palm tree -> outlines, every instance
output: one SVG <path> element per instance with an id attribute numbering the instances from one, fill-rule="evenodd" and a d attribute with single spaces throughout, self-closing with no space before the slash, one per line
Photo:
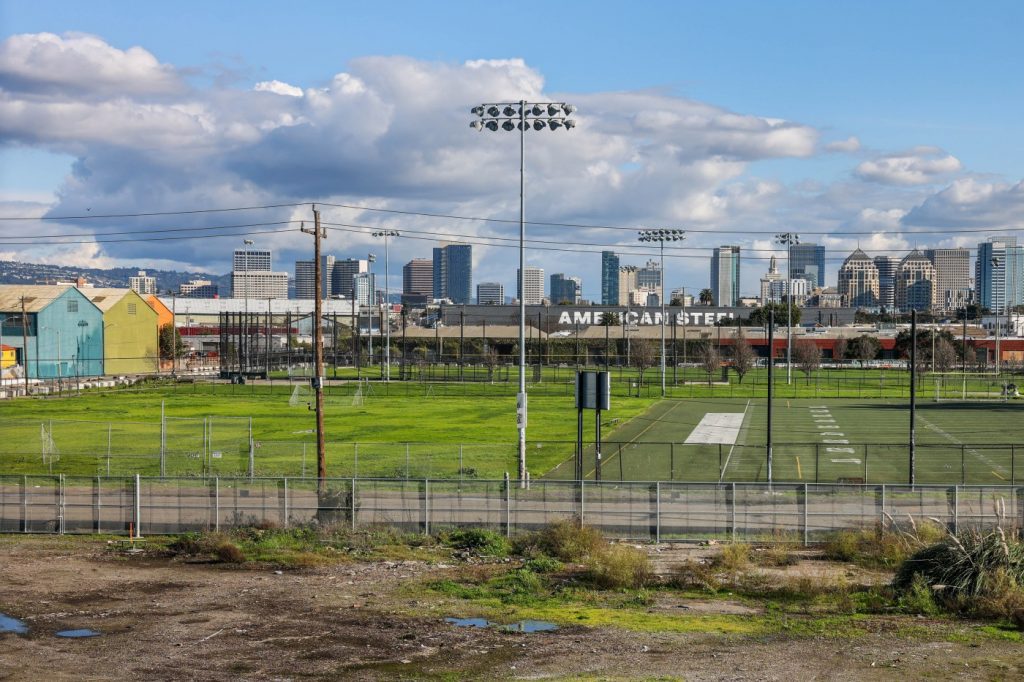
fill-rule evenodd
<path id="1" fill-rule="evenodd" d="M 709 288 L 705 288 L 700 291 L 699 296 L 699 301 L 701 305 L 709 306 L 713 305 L 714 301 L 714 296 L 712 290 Z"/>

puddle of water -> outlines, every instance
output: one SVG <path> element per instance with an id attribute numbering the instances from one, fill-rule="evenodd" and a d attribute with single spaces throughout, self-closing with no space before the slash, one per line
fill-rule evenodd
<path id="1" fill-rule="evenodd" d="M 17 634 L 28 634 L 28 627 L 25 622 L 2 613 L 0 613 L 0 633 L 5 633 L 9 632 Z"/>
<path id="2" fill-rule="evenodd" d="M 56 636 L 66 638 L 85 638 L 99 636 L 103 633 L 89 629 L 72 629 L 70 630 L 66 630 L 55 632 Z"/>
<path id="3" fill-rule="evenodd" d="M 504 625 L 500 625 L 494 624 L 483 618 L 458 618 L 450 617 L 445 619 L 447 622 L 459 627 L 466 627 L 483 628 L 495 625 L 504 631 L 528 633 L 554 631 L 560 627 L 555 624 L 547 621 L 531 620 L 525 620 L 510 624 Z"/>
<path id="4" fill-rule="evenodd" d="M 503 629 L 508 631 L 530 633 L 552 631 L 557 630 L 559 626 L 551 622 L 535 620 L 524 620 L 517 623 L 514 623 L 503 626 Z"/>
<path id="5" fill-rule="evenodd" d="M 447 622 L 459 627 L 467 627 L 484 628 L 492 624 L 484 618 L 458 618 L 450 617 L 445 619 Z"/>

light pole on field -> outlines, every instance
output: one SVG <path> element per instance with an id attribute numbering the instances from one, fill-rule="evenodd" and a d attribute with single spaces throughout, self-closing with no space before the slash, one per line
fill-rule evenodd
<path id="1" fill-rule="evenodd" d="M 664 259 L 664 250 L 666 241 L 670 242 L 681 241 L 685 239 L 685 231 L 676 229 L 650 229 L 639 231 L 639 241 L 646 243 L 658 242 L 660 250 L 661 270 L 661 290 L 660 294 L 661 316 L 661 348 L 660 352 L 661 358 L 660 366 L 661 372 L 661 395 L 664 399 L 666 395 L 666 368 L 665 327 L 666 323 L 665 316 L 665 304 L 666 278 Z"/>
<path id="2" fill-rule="evenodd" d="M 383 238 L 385 247 L 385 287 L 384 306 L 387 313 L 386 327 L 385 366 L 385 382 L 390 382 L 390 317 L 389 286 L 388 282 L 389 274 L 389 248 L 388 243 L 389 237 L 400 237 L 400 232 L 392 230 L 373 231 L 372 236 L 376 238 Z"/>
<path id="3" fill-rule="evenodd" d="M 793 290 L 792 267 L 792 246 L 799 243 L 799 235 L 787 232 L 775 235 L 777 243 L 782 244 L 787 246 L 787 277 L 788 281 L 787 288 L 787 384 L 792 384 L 792 308 Z"/>
<path id="4" fill-rule="evenodd" d="M 526 461 L 526 435 L 527 413 L 526 378 L 525 326 L 526 315 L 523 286 L 525 265 L 525 132 L 529 129 L 536 131 L 566 129 L 574 129 L 576 121 L 568 117 L 577 109 L 573 105 L 562 102 L 530 103 L 524 100 L 516 102 L 485 103 L 472 108 L 471 113 L 478 118 L 470 122 L 470 127 L 478 131 L 486 129 L 493 132 L 500 130 L 511 132 L 518 129 L 520 133 L 520 211 L 518 296 L 520 309 L 519 314 L 519 387 L 517 399 L 518 459 L 518 475 L 521 487 L 526 487 L 527 476 Z"/>

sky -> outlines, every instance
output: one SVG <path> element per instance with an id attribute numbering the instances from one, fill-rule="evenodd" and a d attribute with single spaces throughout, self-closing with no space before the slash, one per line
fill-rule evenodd
<path id="1" fill-rule="evenodd" d="M 390 287 L 401 287 L 401 263 L 426 256 L 439 239 L 474 242 L 474 282 L 499 281 L 514 293 L 519 207 L 519 135 L 469 129 L 470 108 L 480 103 L 517 100 L 570 102 L 577 107 L 574 130 L 530 131 L 525 139 L 527 263 L 582 278 L 584 298 L 600 298 L 600 250 L 616 250 L 625 264 L 641 264 L 657 252 L 636 241 L 636 229 L 659 227 L 687 230 L 686 242 L 666 248 L 666 285 L 694 290 L 709 286 L 709 248 L 723 244 L 741 245 L 743 293 L 755 294 L 781 231 L 828 247 L 827 284 L 835 285 L 835 270 L 852 248 L 900 256 L 913 247 L 973 246 L 991 235 L 1017 235 L 1024 226 L 1024 132 L 1021 127 L 1024 5 L 1014 2 L 823 3 L 819 2 L 568 2 L 533 5 L 473 2 L 305 3 L 234 3 L 0 2 L 0 259 L 100 267 L 130 266 L 227 272 L 232 250 L 248 239 L 274 250 L 275 269 L 293 271 L 294 259 L 310 257 L 311 239 L 297 230 L 316 202 L 330 230 L 324 249 L 341 258 L 384 252 L 370 232 L 387 227 L 403 234 L 390 242 Z"/>

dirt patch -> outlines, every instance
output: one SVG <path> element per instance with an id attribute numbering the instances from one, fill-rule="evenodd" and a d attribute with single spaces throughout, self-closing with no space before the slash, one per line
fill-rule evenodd
<path id="1" fill-rule="evenodd" d="M 0 611 L 25 620 L 31 629 L 27 636 L 0 635 L 0 679 L 33 680 L 76 679 L 96 680 L 357 679 L 556 679 L 579 676 L 684 678 L 689 680 L 896 679 L 922 677 L 974 679 L 1017 678 L 1024 674 L 1024 653 L 1019 643 L 969 636 L 973 626 L 900 618 L 868 621 L 858 637 L 772 635 L 759 637 L 695 633 L 636 632 L 616 627 L 564 627 L 555 632 L 531 634 L 454 627 L 443 618 L 465 614 L 430 611 L 430 601 L 402 588 L 450 575 L 452 570 L 420 561 L 352 562 L 296 571 L 198 565 L 162 558 L 125 558 L 108 550 L 102 542 L 84 539 L 9 536 L 0 540 Z M 758 617 L 760 609 L 735 600 L 666 598 L 659 594 L 651 608 L 673 613 Z M 104 634 L 94 639 L 64 640 L 53 636 L 57 630 L 88 627 Z"/>

